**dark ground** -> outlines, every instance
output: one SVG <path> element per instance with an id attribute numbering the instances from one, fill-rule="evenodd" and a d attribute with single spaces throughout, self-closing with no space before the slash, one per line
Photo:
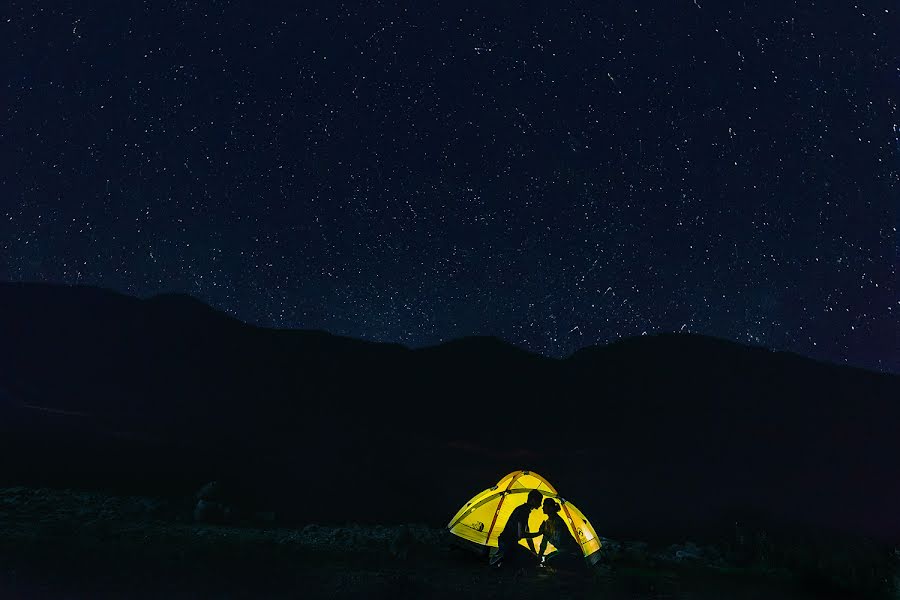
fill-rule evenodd
<path id="1" fill-rule="evenodd" d="M 680 599 L 684 600 L 853 598 L 862 596 L 835 583 L 797 575 L 784 569 L 728 566 L 713 549 L 695 548 L 703 557 L 687 561 L 674 560 L 673 548 L 655 550 L 639 543 L 606 542 L 602 564 L 584 579 L 543 569 L 528 573 L 495 572 L 473 555 L 452 545 L 444 529 L 412 524 L 399 526 L 319 525 L 291 528 L 255 523 L 228 526 L 193 523 L 189 498 L 183 502 L 135 496 L 116 496 L 98 492 L 17 487 L 0 489 L 0 592 L 2 598 L 395 598 L 539 598 Z"/>

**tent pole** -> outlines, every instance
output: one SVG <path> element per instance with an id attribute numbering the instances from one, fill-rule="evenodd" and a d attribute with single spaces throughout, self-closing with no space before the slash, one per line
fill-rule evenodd
<path id="1" fill-rule="evenodd" d="M 502 506 L 504 502 L 508 492 L 514 482 L 521 476 L 522 472 L 521 471 L 512 478 L 501 496 L 500 501 L 494 513 L 492 521 L 486 538 L 485 542 L 489 547 L 489 540 L 494 527 L 496 523 L 497 517 Z"/>

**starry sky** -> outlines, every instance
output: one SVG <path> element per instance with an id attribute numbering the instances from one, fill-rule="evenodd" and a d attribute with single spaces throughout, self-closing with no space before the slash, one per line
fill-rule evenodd
<path id="1" fill-rule="evenodd" d="M 492 335 L 547 356 L 563 357 L 582 347 L 646 333 L 689 331 L 879 370 L 899 372 L 897 267 L 900 184 L 900 26 L 896 2 L 832 2 L 805 0 L 694 0 L 525 3 L 445 1 L 406 3 L 12 0 L 0 13 L 4 53 L 0 114 L 0 279 L 98 285 L 143 297 L 166 292 L 186 292 L 249 323 L 282 328 L 323 329 L 337 334 L 420 347 L 467 335 Z"/>

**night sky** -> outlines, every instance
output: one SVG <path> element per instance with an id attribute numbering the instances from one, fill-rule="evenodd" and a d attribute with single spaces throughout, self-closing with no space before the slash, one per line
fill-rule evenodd
<path id="1" fill-rule="evenodd" d="M 409 3 L 126 1 L 10 1 L 0 14 L 3 52 L 0 111 L 0 279 L 98 285 L 143 297 L 165 292 L 186 292 L 247 322 L 273 327 L 313 329 L 417 347 L 467 335 L 493 335 L 550 357 L 645 332 L 690 331 L 875 369 L 900 372 L 898 343 L 897 226 L 900 191 L 900 7 L 894 2 L 667 0 L 663 2 L 423 2 Z"/>

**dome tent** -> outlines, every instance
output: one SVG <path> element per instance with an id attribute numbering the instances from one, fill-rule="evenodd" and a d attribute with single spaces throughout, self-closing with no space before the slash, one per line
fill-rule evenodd
<path id="1" fill-rule="evenodd" d="M 498 537 L 513 510 L 523 503 L 531 490 L 537 490 L 545 497 L 557 499 L 561 505 L 560 515 L 566 522 L 570 531 L 580 544 L 586 560 L 593 565 L 599 560 L 600 540 L 585 516 L 570 502 L 559 497 L 555 488 L 542 476 L 527 470 L 519 470 L 506 475 L 495 485 L 477 494 L 458 511 L 448 524 L 448 530 L 460 545 L 485 555 L 498 546 Z M 539 508 L 531 513 L 529 521 L 529 531 L 536 531 L 546 516 Z M 533 538 L 536 548 L 541 543 L 542 537 Z M 548 553 L 555 550 L 552 544 L 548 544 Z M 522 539 L 519 544 L 528 547 Z"/>

